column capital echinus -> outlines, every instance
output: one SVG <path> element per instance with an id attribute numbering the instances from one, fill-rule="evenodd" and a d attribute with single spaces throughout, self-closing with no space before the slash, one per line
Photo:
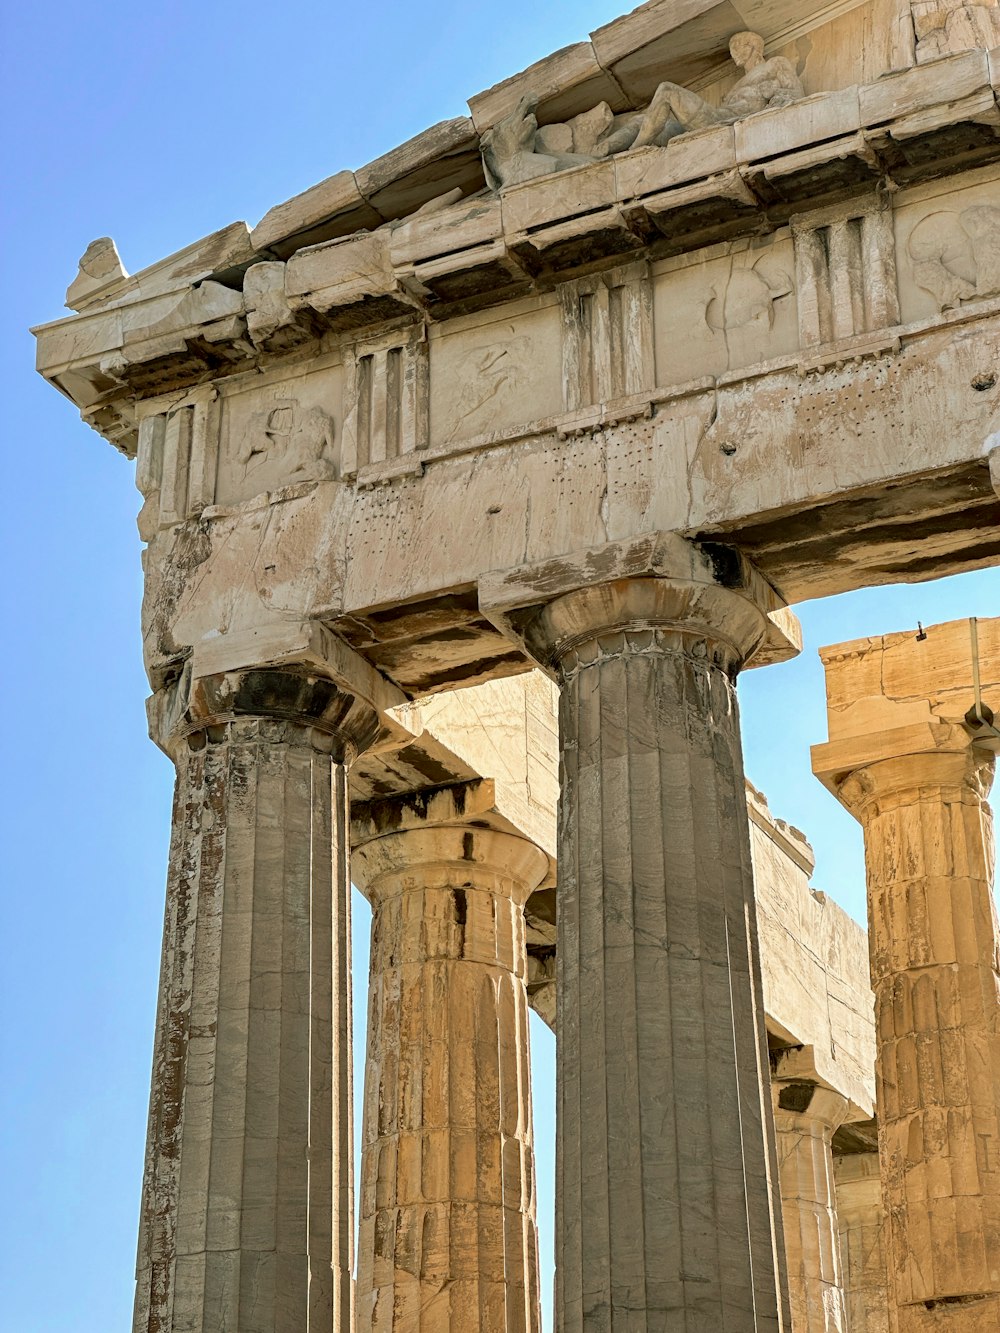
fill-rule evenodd
<path id="1" fill-rule="evenodd" d="M 392 713 L 407 702 L 403 693 L 321 624 L 311 622 L 291 624 L 278 634 L 269 633 L 261 643 L 254 634 L 222 636 L 196 647 L 179 672 L 146 700 L 150 737 L 175 760 L 187 749 L 199 749 L 207 742 L 228 739 L 293 740 L 309 744 L 348 765 L 361 753 L 405 744 L 413 735 Z"/>
<path id="2" fill-rule="evenodd" d="M 480 582 L 480 607 L 501 631 L 519 643 L 544 670 L 563 679 L 595 661 L 621 655 L 679 652 L 705 660 L 734 677 L 741 669 L 786 660 L 802 650 L 798 620 L 760 573 L 737 550 L 712 544 L 694 544 L 674 534 L 653 534 L 578 552 L 564 560 L 492 573 Z"/>
<path id="3" fill-rule="evenodd" d="M 861 823 L 899 802 L 910 803 L 917 797 L 937 793 L 944 799 L 957 799 L 963 794 L 978 802 L 984 801 L 991 787 L 995 758 L 989 750 L 980 747 L 964 726 L 935 720 L 887 730 L 865 736 L 833 741 L 812 747 L 813 772 L 849 812 Z"/>
<path id="4" fill-rule="evenodd" d="M 495 890 L 499 888 L 520 907 L 549 873 L 549 861 L 545 853 L 530 840 L 509 832 L 466 825 L 430 826 L 383 834 L 352 849 L 352 875 L 355 884 L 373 904 L 415 890 L 454 885 L 456 866 L 470 889 Z"/>
<path id="5" fill-rule="evenodd" d="M 828 742 L 812 746 L 812 770 L 829 791 L 863 824 L 887 809 L 934 796 L 952 802 L 961 799 L 982 803 L 989 790 L 1000 732 L 990 723 L 1000 701 L 1000 618 L 953 621 L 923 629 L 855 640 L 820 649 L 826 677 Z"/>

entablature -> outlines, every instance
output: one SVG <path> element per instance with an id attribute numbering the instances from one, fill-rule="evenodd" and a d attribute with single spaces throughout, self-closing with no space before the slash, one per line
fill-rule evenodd
<path id="1" fill-rule="evenodd" d="M 454 201 L 447 194 L 405 219 L 295 250 L 286 261 L 261 258 L 239 223 L 138 275 L 91 295 L 78 315 L 37 329 L 39 369 L 78 405 L 90 422 L 129 455 L 137 445 L 135 402 L 245 372 L 265 370 L 290 351 L 317 352 L 406 323 L 446 326 L 466 313 L 535 297 L 629 263 L 659 264 L 672 256 L 710 258 L 714 245 L 780 241 L 789 224 L 800 242 L 818 205 L 875 213 L 870 233 L 879 225 L 874 199 L 886 210 L 917 182 L 950 178 L 1000 158 L 1000 112 L 996 103 L 1000 53 L 972 50 L 885 77 L 874 84 L 814 95 L 728 123 L 676 135 L 664 145 L 634 149 Z M 883 283 L 888 304 L 866 313 L 864 333 L 895 325 L 891 273 Z M 834 328 L 805 336 L 808 342 L 829 342 L 860 331 Z M 887 253 L 873 234 L 863 237 L 863 260 Z M 941 296 L 943 306 L 983 293 L 967 286 Z M 795 261 L 800 287 L 809 274 L 798 243 Z M 995 218 L 982 222 L 985 246 L 994 245 Z M 827 284 L 821 271 L 812 280 L 821 291 Z"/>

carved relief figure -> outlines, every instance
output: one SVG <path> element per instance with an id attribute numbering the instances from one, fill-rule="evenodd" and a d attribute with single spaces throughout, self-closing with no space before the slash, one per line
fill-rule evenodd
<path id="1" fill-rule="evenodd" d="M 983 3 L 961 3 L 954 0 L 913 0 L 911 10 L 916 43 L 916 60 L 920 63 L 979 47 L 988 50 L 1000 45 L 1000 4 L 995 0 L 987 0 Z"/>
<path id="2" fill-rule="evenodd" d="M 521 98 L 515 109 L 482 136 L 481 145 L 486 178 L 492 188 L 496 189 L 587 163 L 592 157 L 571 152 L 550 152 L 545 149 L 546 137 L 539 144 L 539 128 L 535 114 L 538 98 L 532 93 Z"/>
<path id="3" fill-rule="evenodd" d="M 735 34 L 730 43 L 730 54 L 735 64 L 746 71 L 717 107 L 712 106 L 695 93 L 669 82 L 662 83 L 658 88 L 643 118 L 632 147 L 665 143 L 678 134 L 718 124 L 732 123 L 741 118 L 767 109 L 788 105 L 806 94 L 791 62 L 782 56 L 765 59 L 763 38 L 758 34 L 746 31 Z"/>
<path id="4" fill-rule="evenodd" d="M 911 232 L 907 244 L 914 280 L 934 297 L 940 310 L 957 307 L 962 302 L 1000 293 L 1000 209 L 987 205 L 975 205 L 958 214 L 948 211 L 933 213 L 922 219 Z"/>
<path id="5" fill-rule="evenodd" d="M 764 41 L 758 34 L 748 31 L 735 34 L 730 43 L 730 53 L 737 66 L 746 71 L 716 108 L 694 92 L 668 81 L 661 83 L 645 111 L 614 114 L 606 102 L 568 122 L 539 128 L 536 117 L 537 97 L 526 94 L 513 111 L 484 134 L 481 145 L 488 184 L 498 189 L 644 146 L 664 145 L 679 134 L 733 121 L 765 109 L 787 105 L 806 94 L 793 66 L 785 57 L 764 58 Z"/>
<path id="6" fill-rule="evenodd" d="M 336 479 L 337 468 L 334 446 L 335 431 L 333 419 L 320 407 L 303 410 L 294 400 L 280 400 L 250 418 L 237 458 L 244 470 L 244 478 L 259 477 L 262 490 L 300 482 Z"/>
<path id="7" fill-rule="evenodd" d="M 780 350 L 772 347 L 771 339 L 781 307 L 776 309 L 776 304 L 793 293 L 794 285 L 787 272 L 768 257 L 749 268 L 734 267 L 725 281 L 708 288 L 704 314 L 705 322 L 724 346 L 725 366 L 730 369 L 753 363 Z"/>

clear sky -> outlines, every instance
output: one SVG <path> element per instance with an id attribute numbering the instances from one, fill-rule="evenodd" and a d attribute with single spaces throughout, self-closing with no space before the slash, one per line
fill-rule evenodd
<path id="1" fill-rule="evenodd" d="M 8 8 L 3 27 L 3 347 L 7 496 L 2 542 L 4 748 L 0 879 L 3 885 L 2 1041 L 3 1213 L 0 1246 L 0 1327 L 7 1333 L 105 1333 L 128 1328 L 172 781 L 168 763 L 146 739 L 139 639 L 140 572 L 133 467 L 80 422 L 72 406 L 35 376 L 28 325 L 55 318 L 87 242 L 111 233 L 131 272 L 240 217 L 254 224 L 270 206 L 341 168 L 361 165 L 427 126 L 465 111 L 465 98 L 616 16 L 624 0 L 507 0 L 503 7 L 457 3 L 283 3 L 175 0 L 171 6 L 107 0 L 98 7 L 53 0 Z M 805 829 L 818 851 L 815 884 L 863 916 L 863 871 L 859 831 L 808 772 L 808 745 L 826 738 L 818 645 L 960 616 L 1000 613 L 1000 573 L 993 571 L 938 584 L 863 593 L 801 607 L 807 650 L 792 664 L 750 674 L 741 684 L 749 777 L 768 793 L 773 811 Z M 537 1124 L 544 1254 L 551 1248 L 553 1043 L 536 1031 Z M 363 987 L 365 913 L 358 911 L 358 976 Z"/>

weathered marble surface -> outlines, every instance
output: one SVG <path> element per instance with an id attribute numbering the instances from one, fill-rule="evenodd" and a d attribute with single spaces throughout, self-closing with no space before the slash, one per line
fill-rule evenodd
<path id="1" fill-rule="evenodd" d="M 901 1333 L 943 1329 L 985 1333 L 1000 1321 L 1000 1017 L 1000 932 L 992 889 L 995 850 L 987 796 L 1000 737 L 973 719 L 974 669 L 969 622 L 958 622 L 826 648 L 830 741 L 813 749 L 813 768 L 864 827 L 869 901 L 871 963 L 878 1041 L 876 1076 L 883 1201 L 887 1217 L 890 1306 Z M 978 665 L 984 705 L 1000 704 L 1000 618 L 980 622 Z"/>
<path id="2" fill-rule="evenodd" d="M 523 903 L 548 872 L 548 857 L 525 838 L 468 824 L 440 825 L 434 819 L 355 844 L 351 867 L 355 881 L 373 904 L 373 916 L 360 1208 L 357 1328 L 387 1333 L 423 1328 L 459 1333 L 493 1330 L 536 1333 L 540 1326 Z M 392 826 L 388 803 L 381 803 L 376 819 Z"/>
<path id="3" fill-rule="evenodd" d="M 41 372 L 137 466 L 145 556 L 144 645 L 156 734 L 229 745 L 235 716 L 307 726 L 272 693 L 240 695 L 243 673 L 263 670 L 333 691 L 307 724 L 329 738 L 369 710 L 355 749 L 392 748 L 394 773 L 455 772 L 489 828 L 538 815 L 516 781 L 485 782 L 459 743 L 423 742 L 409 700 L 522 672 L 534 661 L 562 680 L 567 787 L 560 855 L 568 911 L 559 911 L 563 1113 L 562 1306 L 571 1323 L 594 1311 L 669 1311 L 689 1322 L 775 1324 L 781 1303 L 776 1173 L 762 1092 L 764 1014 L 755 970 L 750 862 L 730 675 L 796 651 L 788 601 L 1000 560 L 1000 297 L 996 269 L 1000 73 L 991 6 L 957 5 L 943 23 L 908 0 L 823 1 L 655 0 L 469 102 L 471 115 L 444 122 L 357 171 L 340 172 L 270 211 L 253 231 L 239 222 L 130 277 L 106 242 L 90 250 L 68 296 L 77 314 L 37 330 Z M 257 857 L 276 821 L 274 801 L 224 849 L 264 904 L 314 874 L 301 835 L 325 807 L 289 780 L 284 858 Z M 681 622 L 711 629 L 687 635 L 645 613 L 578 629 L 553 654 L 547 605 L 578 609 L 596 587 L 687 588 Z M 195 855 L 215 834 L 197 820 L 185 828 L 171 866 L 171 904 L 212 873 Z M 169 1219 L 144 1250 L 142 1301 L 169 1290 L 177 1229 Z M 171 1151 L 155 1116 L 147 1217 L 172 1219 Z M 184 1031 L 186 966 L 167 951 L 161 1053 Z M 508 133 L 527 161 L 490 193 L 479 153 Z M 298 1118 L 311 1079 L 298 1038 L 274 1077 Z M 833 949 L 841 935 L 806 885 L 785 883 L 813 937 Z M 862 1067 L 812 1056 L 812 1071 L 864 1110 Z M 660 795 L 672 766 L 705 801 L 683 829 Z M 704 979 L 691 1043 L 661 985 L 664 966 L 674 987 Z M 259 1310 L 267 1329 L 303 1323 L 303 1280 Z M 665 1163 L 649 1137 L 650 1114 L 691 1137 L 691 1158 Z M 975 846 L 976 785 L 962 782 L 956 856 Z M 215 1256 L 181 1284 L 195 1322 L 214 1281 Z M 303 1143 L 298 1130 L 277 1154 L 299 1208 Z M 693 1073 L 667 1089 L 660 1059 L 666 1029 Z M 340 1172 L 330 1262 L 343 1278 L 346 1173 Z M 775 1035 L 804 1047 L 824 1026 L 807 1007 Z M 666 907 L 672 905 L 666 950 L 629 927 Z M 758 809 L 753 840 L 766 857 L 780 830 Z M 749 22 L 765 40 L 737 45 L 745 82 L 724 51 Z M 536 943 L 551 943 L 554 912 L 527 912 Z M 338 1047 L 327 1094 L 342 1107 L 345 1053 Z M 587 1198 L 608 1227 L 584 1235 L 578 1205 Z M 225 819 L 246 817 L 240 765 Z M 299 1227 L 287 1270 L 308 1277 Z M 663 703 L 650 728 L 629 694 Z M 963 723 L 935 714 L 922 728 L 956 735 Z M 613 908 L 606 933 L 581 885 Z M 328 1156 L 348 1157 L 340 1112 Z M 845 1028 L 863 1044 L 864 1024 L 845 1002 Z M 201 954 L 197 985 L 213 985 L 213 956 Z M 342 1029 L 346 988 L 338 986 L 330 1027 Z M 605 1118 L 610 1103 L 633 1133 L 616 1136 Z M 635 829 L 612 814 L 624 800 L 636 813 Z M 705 1284 L 690 1281 L 684 1235 Z M 349 1285 L 341 1279 L 330 1300 L 343 1312 Z M 963 1287 L 986 1296 L 979 1266 Z M 928 1290 L 955 1286 L 941 1268 Z M 251 1299 L 230 1282 L 224 1300 Z"/>
<path id="4" fill-rule="evenodd" d="M 878 1153 L 869 1152 L 848 1154 L 835 1159 L 836 1202 L 848 1333 L 890 1333 L 890 1318 L 888 1300 L 888 1267 L 885 1245 L 887 1223 L 882 1201 Z"/>

